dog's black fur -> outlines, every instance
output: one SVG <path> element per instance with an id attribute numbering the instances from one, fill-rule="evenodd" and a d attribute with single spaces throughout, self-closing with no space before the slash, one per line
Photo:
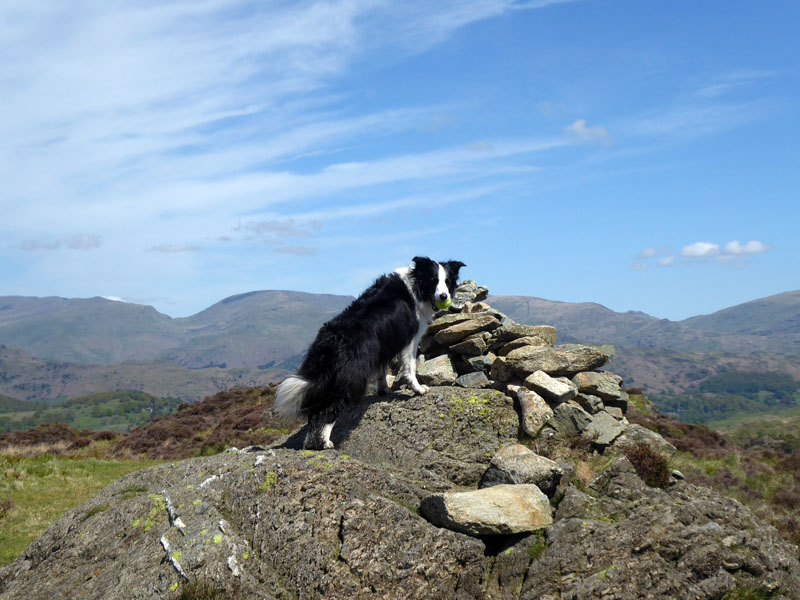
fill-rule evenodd
<path id="1" fill-rule="evenodd" d="M 305 447 L 317 449 L 331 448 L 330 433 L 337 416 L 344 407 L 361 399 L 372 377 L 378 374 L 378 390 L 382 393 L 388 391 L 385 375 L 389 363 L 397 356 L 400 360 L 399 378 L 420 395 L 428 390 L 417 382 L 415 366 L 417 346 L 436 310 L 435 301 L 452 298 L 462 261 L 437 262 L 425 257 L 414 257 L 412 266 L 380 277 L 341 313 L 322 326 L 296 375 L 290 377 L 279 386 L 276 398 L 276 410 L 285 414 L 304 415 L 309 419 Z"/>

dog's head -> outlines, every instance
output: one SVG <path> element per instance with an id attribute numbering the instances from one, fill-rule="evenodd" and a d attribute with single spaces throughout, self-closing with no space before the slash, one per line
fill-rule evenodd
<path id="1" fill-rule="evenodd" d="M 416 257 L 412 260 L 414 264 L 410 272 L 411 278 L 414 283 L 414 292 L 418 300 L 422 302 L 430 302 L 435 311 L 435 301 L 445 302 L 451 299 L 455 290 L 460 268 L 466 266 L 463 262 L 455 261 L 437 262 L 426 257 Z"/>

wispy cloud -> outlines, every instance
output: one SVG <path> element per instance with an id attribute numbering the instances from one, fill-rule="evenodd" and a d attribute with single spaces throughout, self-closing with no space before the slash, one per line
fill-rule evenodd
<path id="1" fill-rule="evenodd" d="M 693 91 L 691 95 L 700 98 L 713 99 L 747 87 L 761 83 L 765 80 L 773 77 L 777 74 L 773 71 L 759 70 L 739 70 L 721 75 L 706 85 L 698 89 Z"/>
<path id="2" fill-rule="evenodd" d="M 100 247 L 102 243 L 102 237 L 95 234 L 76 234 L 68 238 L 50 241 L 30 240 L 25 240 L 20 244 L 20 248 L 24 251 L 34 251 L 41 250 L 52 251 L 64 248 L 75 250 L 89 250 Z"/>
<path id="3" fill-rule="evenodd" d="M 274 249 L 276 252 L 295 256 L 311 256 L 317 253 L 315 248 L 308 247 L 299 245 L 292 245 L 288 246 L 280 246 Z"/>
<path id="4" fill-rule="evenodd" d="M 564 132 L 568 135 L 576 139 L 582 143 L 594 143 L 607 145 L 612 143 L 612 138 L 604 127 L 597 125 L 589 127 L 585 119 L 577 119 L 574 123 L 564 128 Z"/>
<path id="5" fill-rule="evenodd" d="M 201 250 L 200 246 L 168 244 L 167 243 L 149 247 L 148 251 L 170 254 L 193 252 L 198 252 Z"/>
<path id="6" fill-rule="evenodd" d="M 259 235 L 269 234 L 281 237 L 306 237 L 312 234 L 308 230 L 300 228 L 296 225 L 294 219 L 273 219 L 269 220 L 263 220 L 249 221 L 241 224 L 234 228 L 236 231 L 253 233 Z"/>

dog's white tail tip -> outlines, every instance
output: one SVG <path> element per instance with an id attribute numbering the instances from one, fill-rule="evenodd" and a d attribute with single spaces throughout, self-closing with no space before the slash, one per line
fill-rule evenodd
<path id="1" fill-rule="evenodd" d="M 300 416 L 302 409 L 302 404 L 306 389 L 309 384 L 308 381 L 296 375 L 292 375 L 282 382 L 278 387 L 275 398 L 274 411 L 280 415 L 289 416 Z"/>

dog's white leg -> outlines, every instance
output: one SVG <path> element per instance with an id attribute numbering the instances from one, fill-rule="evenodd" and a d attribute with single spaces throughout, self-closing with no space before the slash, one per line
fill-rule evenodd
<path id="1" fill-rule="evenodd" d="M 377 393 L 380 395 L 384 395 L 389 393 L 390 389 L 387 380 L 387 375 L 388 367 L 385 365 L 380 368 L 376 377 Z"/>
<path id="2" fill-rule="evenodd" d="M 415 339 L 400 353 L 400 376 L 411 388 L 414 392 L 421 395 L 428 392 L 428 387 L 419 383 L 416 377 L 416 354 L 418 339 Z"/>
<path id="3" fill-rule="evenodd" d="M 334 448 L 334 445 L 330 438 L 331 433 L 335 423 L 329 423 L 324 425 L 322 430 L 323 448 L 326 449 L 330 449 Z"/>

